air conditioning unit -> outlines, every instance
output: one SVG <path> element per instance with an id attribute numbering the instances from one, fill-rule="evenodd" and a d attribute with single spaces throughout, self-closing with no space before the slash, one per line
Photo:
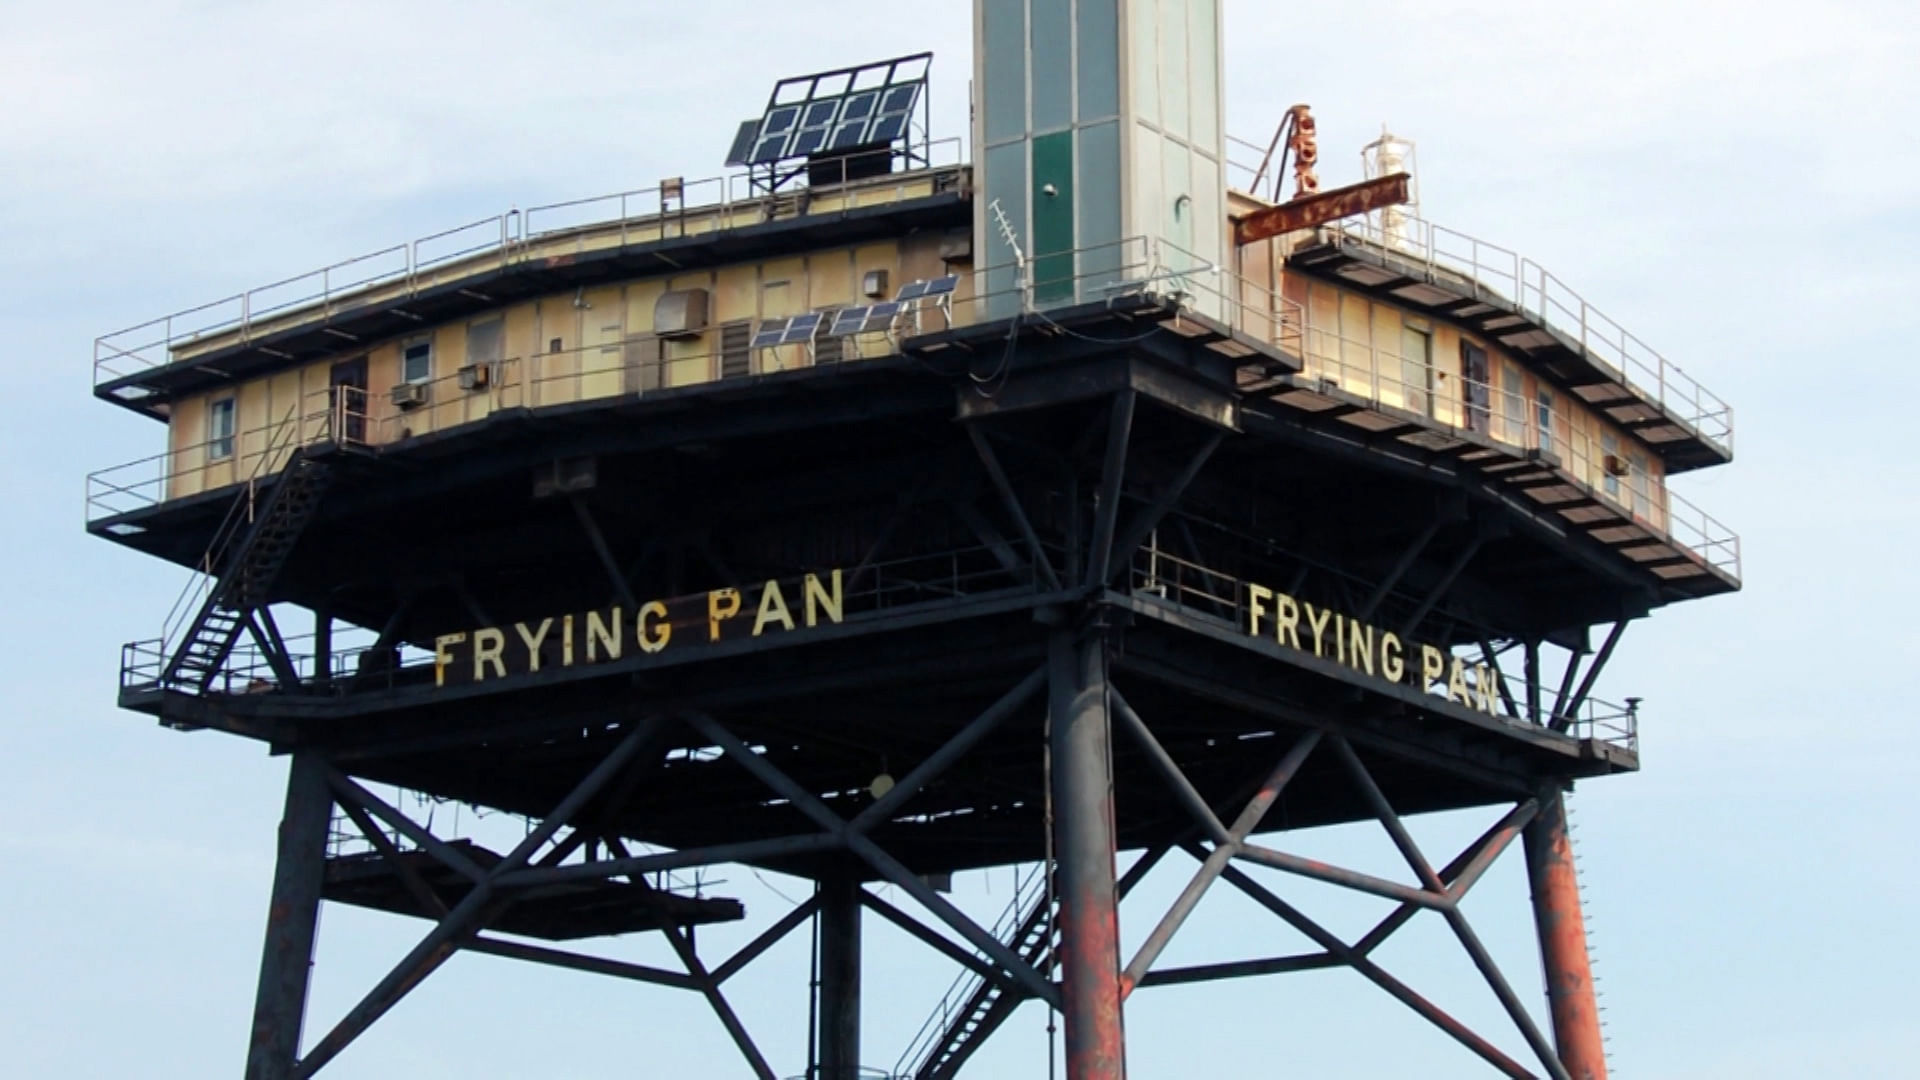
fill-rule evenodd
<path id="1" fill-rule="evenodd" d="M 708 291 L 701 287 L 664 293 L 657 299 L 654 309 L 654 333 L 661 338 L 683 338 L 697 336 L 708 327 L 709 303 Z"/>
<path id="2" fill-rule="evenodd" d="M 1606 454 L 1603 459 L 1603 468 L 1608 475 L 1616 477 L 1625 477 L 1629 475 L 1630 469 L 1629 463 L 1622 456 L 1615 454 Z"/>
<path id="3" fill-rule="evenodd" d="M 469 364 L 458 369 L 457 375 L 460 388 L 468 391 L 483 389 L 490 385 L 491 364 Z"/>
<path id="4" fill-rule="evenodd" d="M 393 405 L 404 410 L 418 407 L 426 404 L 428 397 L 428 386 L 424 383 L 404 383 L 393 386 L 390 392 L 390 399 Z"/>

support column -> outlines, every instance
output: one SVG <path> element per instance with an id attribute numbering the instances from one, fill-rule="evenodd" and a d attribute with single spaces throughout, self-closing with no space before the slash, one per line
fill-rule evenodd
<path id="1" fill-rule="evenodd" d="M 1555 1040 L 1559 1058 L 1573 1080 L 1605 1080 L 1607 1073 L 1576 873 L 1567 826 L 1563 792 L 1556 790 L 1541 795 L 1539 813 L 1524 829 L 1524 849 Z"/>
<path id="2" fill-rule="evenodd" d="M 837 873 L 820 880 L 819 936 L 820 940 L 819 1055 L 818 1080 L 857 1080 L 860 1066 L 861 972 L 861 881 L 852 873 Z"/>
<path id="3" fill-rule="evenodd" d="M 1049 640 L 1051 785 L 1054 821 L 1054 876 L 1061 930 L 1059 946 L 1067 1080 L 1122 1080 L 1124 1072 L 1115 864 L 1114 806 L 1110 768 L 1111 737 L 1105 645 L 1097 634 L 1078 639 L 1072 630 L 1055 630 Z"/>
<path id="4" fill-rule="evenodd" d="M 285 809 L 278 833 L 277 860 L 269 908 L 251 1040 L 245 1071 L 246 1080 L 286 1080 L 293 1076 L 300 1043 L 323 881 L 328 826 L 333 804 L 322 761 L 310 754 L 295 754 L 291 759 Z"/>

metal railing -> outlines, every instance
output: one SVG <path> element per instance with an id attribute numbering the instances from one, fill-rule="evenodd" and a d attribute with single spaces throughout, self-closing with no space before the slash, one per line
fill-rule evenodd
<path id="1" fill-rule="evenodd" d="M 1131 595 L 1245 633 L 1248 627 L 1247 582 L 1231 574 L 1177 557 L 1152 544 L 1136 553 L 1129 568 Z M 1569 712 L 1554 712 L 1551 706 L 1545 708 L 1538 726 L 1507 705 L 1529 700 L 1524 681 L 1498 672 L 1499 687 L 1472 690 L 1473 708 L 1490 713 L 1509 725 L 1532 728 L 1549 727 L 1580 739 L 1593 739 L 1637 752 L 1637 710 L 1589 697 Z M 1446 696 L 1445 678 L 1432 685 L 1421 685 L 1415 671 L 1416 663 L 1410 659 L 1406 669 L 1411 683 L 1441 699 Z M 1483 662 L 1470 654 L 1460 654 L 1459 659 L 1470 667 Z M 1482 693 L 1491 699 L 1481 706 Z"/>
<path id="2" fill-rule="evenodd" d="M 979 545 L 867 563 L 843 569 L 843 604 L 849 619 L 924 603 L 975 597 L 1034 585 L 1033 579 L 1015 580 L 990 547 Z M 334 694 L 431 684 L 435 659 L 433 650 L 403 643 L 380 644 L 378 635 L 367 628 L 341 625 L 331 635 L 329 653 L 318 656 L 316 634 L 284 635 L 285 653 L 306 692 Z M 211 693 L 241 694 L 281 690 L 270 656 L 256 644 L 244 637 L 237 641 L 207 687 Z M 159 685 L 170 655 L 168 636 L 131 642 L 122 646 L 121 687 L 141 690 Z"/>
<path id="3" fill-rule="evenodd" d="M 1539 264 L 1511 250 L 1422 219 L 1401 215 L 1391 229 L 1380 211 L 1328 226 L 1325 234 L 1340 246 L 1360 245 L 1432 282 L 1503 304 L 1552 331 L 1641 398 L 1660 406 L 1709 443 L 1731 454 L 1734 428 L 1733 408 L 1598 309 Z"/>
<path id="4" fill-rule="evenodd" d="M 1575 428 L 1570 414 L 1549 406 L 1546 423 L 1541 422 L 1541 402 L 1489 381 L 1473 380 L 1435 365 L 1431 356 L 1406 356 L 1400 342 L 1383 345 L 1319 329 L 1295 305 L 1283 318 L 1303 320 L 1303 375 L 1325 382 L 1374 406 L 1417 415 L 1435 426 L 1473 432 L 1521 451 L 1546 451 L 1580 486 L 1615 511 L 1701 557 L 1709 565 L 1738 579 L 1741 573 L 1740 544 L 1736 533 L 1670 489 L 1664 478 L 1648 470 L 1651 452 L 1630 448 L 1625 437 L 1611 450 L 1590 428 Z"/>
<path id="5" fill-rule="evenodd" d="M 796 215 L 850 208 L 852 193 L 897 186 L 903 191 L 930 171 L 964 166 L 961 139 L 916 142 L 911 161 L 917 171 L 862 177 L 860 156 L 839 161 L 840 179 L 770 196 L 761 190 L 765 170 L 752 170 L 507 211 L 299 274 L 101 336 L 94 344 L 94 382 L 96 386 L 169 364 L 176 349 L 227 337 L 246 343 L 258 332 L 308 321 L 324 321 L 385 291 L 405 297 L 432 286 L 486 269 L 488 259 L 502 267 L 546 254 L 545 243 L 581 231 L 613 232 L 623 243 L 644 224 L 667 236 L 734 226 L 737 212 L 758 223 L 786 211 Z M 890 149 L 873 153 L 897 159 L 903 152 Z"/>
<path id="6" fill-rule="evenodd" d="M 886 331 L 840 339 L 844 359 L 880 348 L 890 353 L 915 333 L 1025 313 L 1046 320 L 1048 306 L 1036 302 L 1036 292 L 1065 301 L 1090 302 L 1143 293 L 1167 299 L 1303 361 L 1307 376 L 1326 379 L 1377 407 L 1420 415 L 1430 424 L 1477 432 L 1519 450 L 1546 450 L 1580 483 L 1619 511 L 1707 559 L 1711 566 L 1739 576 L 1739 544 L 1736 534 L 1664 487 L 1664 480 L 1644 466 L 1650 453 L 1625 436 L 1611 451 L 1590 425 L 1574 426 L 1571 412 L 1552 410 L 1543 424 L 1538 403 L 1501 384 L 1498 360 L 1486 381 L 1470 380 L 1435 363 L 1432 355 L 1405 357 L 1401 343 L 1351 338 L 1312 322 L 1311 312 L 1261 282 L 1250 281 L 1159 238 L 1134 237 L 1019 263 L 1004 263 L 973 270 L 930 326 L 933 310 L 918 304 Z M 309 442 L 332 430 L 377 447 L 482 419 L 496 410 L 645 394 L 653 389 L 715 381 L 729 358 L 744 361 L 750 375 L 811 365 L 818 344 L 748 350 L 741 354 L 702 351 L 642 334 L 587 344 L 568 350 L 492 360 L 419 384 L 418 403 L 406 408 L 362 391 L 325 391 L 305 396 L 300 419 Z M 203 443 L 100 471 L 87 478 L 89 521 L 232 482 L 226 463 L 211 461 Z M 262 435 L 257 428 L 236 440 L 242 458 Z M 872 336 L 886 339 L 883 346 L 861 344 Z M 990 385 L 995 372 L 973 373 Z"/>
<path id="7" fill-rule="evenodd" d="M 951 1024 L 985 984 L 985 977 L 970 969 L 963 969 L 950 984 L 935 1007 L 892 1067 L 892 1076 L 913 1077 L 940 1052 Z M 989 931 L 997 939 L 1006 943 L 1046 893 L 1047 867 L 1046 863 L 1031 863 L 1017 869 L 1013 895 Z"/>
<path id="8" fill-rule="evenodd" d="M 334 442 L 347 430 L 342 418 L 365 415 L 365 392 L 347 386 L 304 394 L 277 420 L 196 442 L 177 445 L 166 451 L 91 472 L 85 479 L 84 498 L 88 523 L 153 506 L 177 498 L 252 483 L 281 471 L 297 446 Z"/>

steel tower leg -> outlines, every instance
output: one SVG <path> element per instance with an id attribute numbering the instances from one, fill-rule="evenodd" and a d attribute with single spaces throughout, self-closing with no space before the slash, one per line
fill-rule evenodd
<path id="1" fill-rule="evenodd" d="M 1573 1080 L 1605 1080 L 1607 1073 L 1576 874 L 1568 831 L 1563 793 L 1556 790 L 1541 795 L 1539 813 L 1524 829 L 1524 850 L 1544 968 L 1555 1043 L 1562 1063 Z"/>
<path id="2" fill-rule="evenodd" d="M 1067 1080 L 1121 1080 L 1125 1075 L 1120 983 L 1113 791 L 1110 770 L 1111 735 L 1105 645 L 1097 634 L 1079 638 L 1070 630 L 1056 630 L 1049 641 L 1051 790 L 1053 802 L 1056 887 L 1060 925 L 1060 958 Z"/>
<path id="3" fill-rule="evenodd" d="M 819 1080 L 857 1080 L 860 1066 L 861 972 L 861 881 L 852 874 L 836 874 L 822 879 L 820 887 L 820 933 Z"/>
<path id="4" fill-rule="evenodd" d="M 278 830 L 277 861 L 269 908 L 251 1040 L 245 1071 L 246 1080 L 286 1080 L 294 1075 L 303 1021 L 322 890 L 328 828 L 333 804 L 324 763 L 310 754 L 295 754 L 291 760 L 284 814 Z"/>

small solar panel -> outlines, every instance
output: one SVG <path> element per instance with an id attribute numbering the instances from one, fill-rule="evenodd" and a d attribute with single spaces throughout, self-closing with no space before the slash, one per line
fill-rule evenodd
<path id="1" fill-rule="evenodd" d="M 766 115 L 762 128 L 766 133 L 784 133 L 793 130 L 801 112 L 800 106 L 782 106 L 770 110 Z"/>
<path id="2" fill-rule="evenodd" d="M 902 286 L 896 298 L 900 301 L 910 301 L 919 299 L 927 294 L 928 281 L 913 281 Z"/>
<path id="3" fill-rule="evenodd" d="M 836 129 L 828 144 L 828 149 L 839 150 L 851 149 L 865 144 L 869 123 L 864 119 L 856 119 L 844 122 Z"/>
<path id="4" fill-rule="evenodd" d="M 873 305 L 866 309 L 866 316 L 859 330 L 861 333 L 887 330 L 891 329 L 892 324 L 904 306 L 896 300 Z"/>
<path id="5" fill-rule="evenodd" d="M 740 125 L 728 154 L 725 164 L 730 167 L 748 164 L 752 160 L 754 148 L 758 142 L 761 124 L 759 120 L 748 120 Z"/>
<path id="6" fill-rule="evenodd" d="M 910 113 L 917 99 L 919 88 L 918 82 L 888 87 L 885 92 L 880 110 L 881 114 L 903 114 Z"/>
<path id="7" fill-rule="evenodd" d="M 834 320 L 824 336 L 831 338 L 842 337 L 860 332 L 870 311 L 869 307 L 862 306 L 843 309 L 835 313 Z"/>
<path id="8" fill-rule="evenodd" d="M 811 340 L 818 330 L 823 318 L 820 313 L 808 313 L 793 317 L 789 320 L 779 343 L 784 344 L 802 343 Z"/>
<path id="9" fill-rule="evenodd" d="M 944 275 L 927 282 L 926 296 L 938 296 L 951 295 L 956 291 L 959 280 L 959 275 Z"/>
<path id="10" fill-rule="evenodd" d="M 792 320 L 786 318 L 762 320 L 748 347 L 756 349 L 776 346 L 781 344 Z"/>
<path id="11" fill-rule="evenodd" d="M 889 142 L 901 138 L 905 135 L 909 118 L 905 115 L 883 115 L 875 120 L 869 131 L 866 141 L 874 143 Z"/>

